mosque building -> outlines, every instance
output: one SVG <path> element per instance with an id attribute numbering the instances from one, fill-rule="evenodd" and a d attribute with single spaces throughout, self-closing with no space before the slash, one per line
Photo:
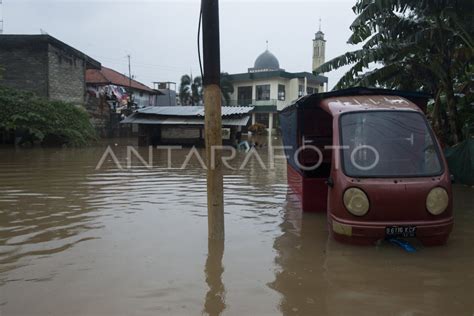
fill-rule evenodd
<path id="1" fill-rule="evenodd" d="M 276 118 L 277 111 L 282 109 L 304 95 L 327 91 L 328 78 L 321 75 L 315 75 L 311 72 L 288 72 L 281 68 L 279 61 L 276 56 L 272 53 L 268 49 L 256 58 L 253 68 L 252 66 L 246 73 L 232 74 L 228 76 L 234 87 L 234 92 L 231 96 L 231 105 L 248 106 L 255 106 L 252 116 L 252 124 L 259 123 L 263 124 L 271 130 L 275 127 L 274 121 Z M 325 44 L 324 33 L 319 29 L 313 40 L 313 61 L 312 63 L 313 71 L 323 63 L 325 62 Z"/>

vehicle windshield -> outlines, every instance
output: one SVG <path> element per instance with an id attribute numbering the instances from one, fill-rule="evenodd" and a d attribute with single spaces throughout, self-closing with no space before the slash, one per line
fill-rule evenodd
<path id="1" fill-rule="evenodd" d="M 346 175 L 354 177 L 414 177 L 439 175 L 443 170 L 437 146 L 424 118 L 420 113 L 404 111 L 367 111 L 341 115 L 341 141 L 343 146 L 342 165 Z"/>

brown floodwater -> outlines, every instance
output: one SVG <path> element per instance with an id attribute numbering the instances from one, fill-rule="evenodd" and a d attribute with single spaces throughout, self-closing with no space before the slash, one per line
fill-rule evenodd
<path id="1" fill-rule="evenodd" d="M 274 169 L 264 170 L 256 159 L 251 159 L 244 170 L 225 170 L 225 242 L 208 243 L 207 234 L 205 171 L 194 156 L 186 169 L 179 169 L 189 150 L 172 150 L 173 169 L 166 169 L 167 152 L 160 150 L 153 150 L 153 168 L 146 167 L 136 158 L 132 159 L 130 169 L 126 168 L 126 145 L 134 140 L 123 140 L 111 148 L 124 169 L 119 169 L 110 158 L 96 171 L 106 145 L 77 149 L 26 149 L 0 148 L 0 315 L 6 315 L 347 315 L 474 315 L 474 188 L 455 185 L 455 228 L 446 246 L 425 249 L 416 242 L 417 253 L 410 253 L 386 243 L 371 247 L 360 247 L 341 244 L 328 237 L 325 214 L 302 214 L 296 199 L 287 186 L 285 161 L 277 158 Z M 264 163 L 268 158 L 268 148 L 258 149 Z M 233 165 L 238 166 L 245 156 L 240 152 Z M 148 149 L 139 149 L 144 158 L 148 160 Z"/>

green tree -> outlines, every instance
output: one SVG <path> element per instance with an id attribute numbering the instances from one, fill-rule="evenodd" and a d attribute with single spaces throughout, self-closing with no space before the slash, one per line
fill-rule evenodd
<path id="1" fill-rule="evenodd" d="M 459 114 L 461 89 L 471 88 L 474 51 L 474 42 L 471 35 L 474 34 L 473 0 L 358 0 L 353 10 L 357 16 L 350 28 L 353 32 L 347 43 L 363 45 L 360 49 L 339 56 L 327 62 L 316 69 L 316 73 L 323 73 L 348 65 L 353 65 L 336 85 L 336 89 L 351 86 L 370 86 L 423 91 L 435 95 L 435 101 L 431 109 L 434 126 L 438 131 L 447 130 L 445 141 L 455 144 L 463 139 L 462 129 L 467 121 Z"/>
<path id="2" fill-rule="evenodd" d="M 227 73 L 221 73 L 221 78 L 220 82 L 223 105 L 230 105 L 230 100 L 231 96 L 234 92 L 234 87 L 230 79 L 230 75 Z"/>
<path id="3" fill-rule="evenodd" d="M 37 142 L 58 145 L 81 146 L 86 145 L 97 139 L 96 133 L 87 113 L 83 108 L 68 103 L 57 101 L 51 101 L 37 96 L 31 93 L 0 87 L 0 131 L 11 132 L 16 132 L 22 136 L 24 142 L 28 142 L 33 143 Z"/>
<path id="4" fill-rule="evenodd" d="M 202 100 L 203 93 L 202 88 L 202 80 L 200 76 L 194 78 L 190 75 L 185 74 L 181 77 L 181 81 L 179 91 L 179 97 L 182 105 L 190 105 L 194 106 L 199 104 Z"/>
<path id="5" fill-rule="evenodd" d="M 203 86 L 202 79 L 200 76 L 193 78 L 189 75 L 186 74 L 181 77 L 181 81 L 179 91 L 179 97 L 182 105 L 197 105 L 201 103 L 203 99 Z M 231 95 L 234 91 L 234 88 L 228 73 L 221 73 L 221 83 L 220 81 L 223 105 L 230 105 L 230 100 Z"/>

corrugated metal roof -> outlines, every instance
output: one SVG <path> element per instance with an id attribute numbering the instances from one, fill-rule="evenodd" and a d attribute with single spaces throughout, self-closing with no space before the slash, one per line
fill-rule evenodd
<path id="1" fill-rule="evenodd" d="M 147 107 L 136 111 L 141 114 L 147 114 L 167 116 L 191 116 L 204 117 L 204 106 L 157 106 L 153 107 Z M 222 116 L 243 115 L 248 114 L 255 108 L 251 106 L 247 107 L 242 107 L 238 106 L 234 107 L 222 106 Z"/>
<path id="2" fill-rule="evenodd" d="M 204 125 L 204 117 L 168 117 L 146 116 L 135 113 L 121 121 L 122 124 L 147 124 L 154 125 L 152 124 L 167 125 Z M 244 117 L 232 118 L 222 118 L 222 126 L 246 126 L 249 120 L 249 116 L 242 116 Z"/>

